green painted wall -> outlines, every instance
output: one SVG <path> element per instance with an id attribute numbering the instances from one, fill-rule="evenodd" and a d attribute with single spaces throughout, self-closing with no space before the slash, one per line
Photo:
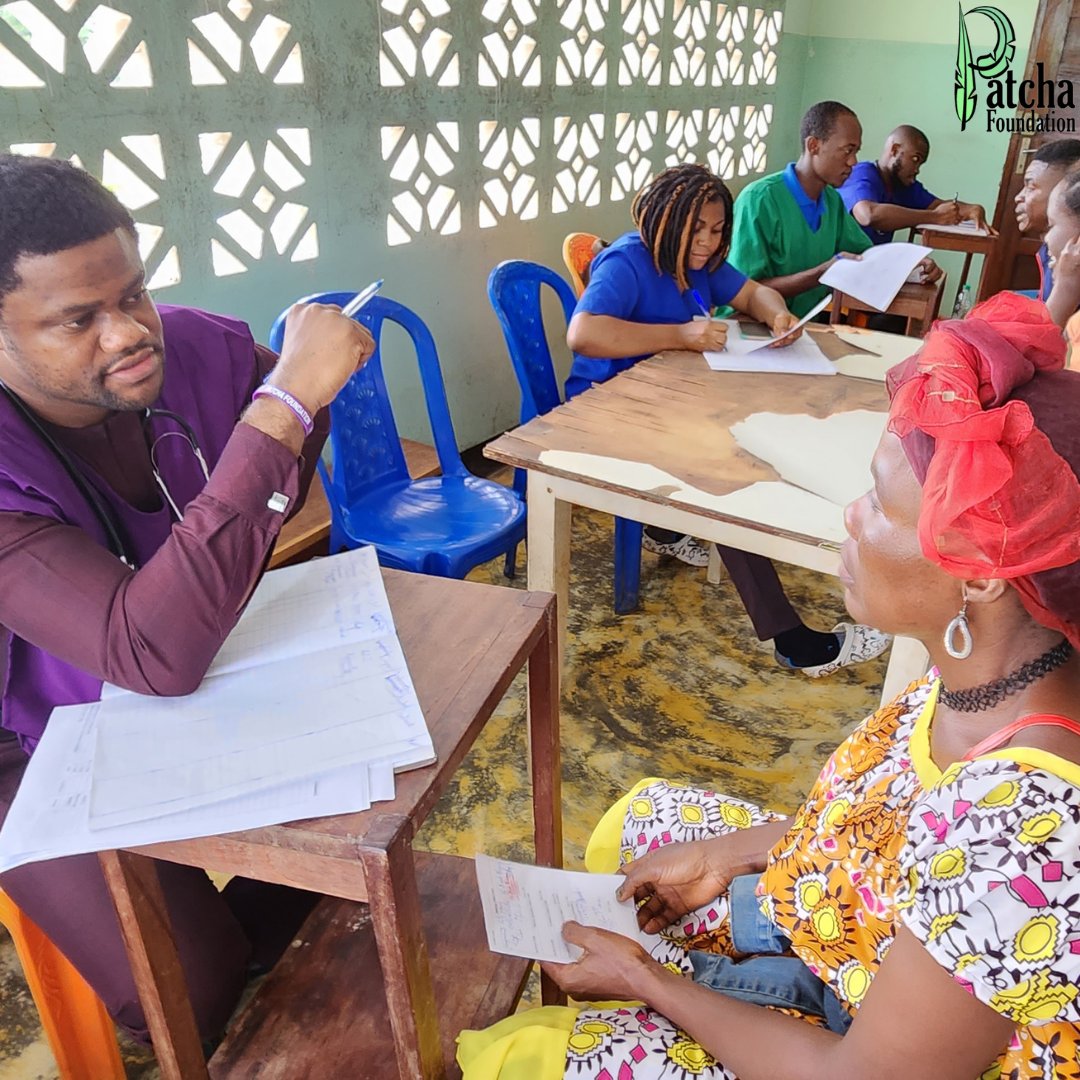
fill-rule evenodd
<path id="1" fill-rule="evenodd" d="M 782 93 L 783 109 L 776 122 L 770 152 L 770 168 L 778 167 L 796 155 L 798 118 L 812 102 L 830 98 L 844 102 L 858 113 L 864 130 L 862 159 L 876 159 L 888 132 L 899 123 L 912 123 L 926 132 L 931 141 L 931 157 L 919 178 L 932 192 L 948 199 L 958 192 L 962 200 L 982 203 L 992 215 L 1009 136 L 978 129 L 974 121 L 962 133 L 952 105 L 958 17 L 956 6 L 936 0 L 893 0 L 872 4 L 854 0 L 790 0 L 781 58 L 789 67 L 781 76 L 803 77 L 797 98 Z M 1018 41 L 1014 71 L 1023 71 L 1037 7 L 1037 0 L 1001 0 L 997 5 L 1012 21 Z M 972 15 L 967 21 L 973 50 L 992 46 L 994 34 L 987 19 Z M 963 257 L 945 252 L 936 257 L 956 282 Z M 787 158 L 778 144 L 781 132 L 789 132 Z M 972 272 L 977 274 L 982 259 L 975 259 Z M 984 118 L 981 97 L 976 119 Z"/>

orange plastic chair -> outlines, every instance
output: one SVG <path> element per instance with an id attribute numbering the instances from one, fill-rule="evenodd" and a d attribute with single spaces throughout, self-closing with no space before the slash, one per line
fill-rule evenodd
<path id="1" fill-rule="evenodd" d="M 589 266 L 596 252 L 599 237 L 591 233 L 573 232 L 565 237 L 562 248 L 562 257 L 570 275 L 575 294 L 579 298 L 584 291 L 586 286 Z"/>
<path id="2" fill-rule="evenodd" d="M 117 1043 L 115 1028 L 102 1002 L 73 966 L 37 926 L 0 889 L 0 921 L 10 932 L 30 990 L 40 1015 L 41 1022 L 61 1076 L 66 1080 L 124 1080 L 125 1074 Z"/>

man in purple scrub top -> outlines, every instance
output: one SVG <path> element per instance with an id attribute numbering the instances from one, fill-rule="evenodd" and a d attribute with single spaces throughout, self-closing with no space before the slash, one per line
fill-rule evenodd
<path id="1" fill-rule="evenodd" d="M 5 817 L 54 706 L 98 700 L 103 680 L 147 695 L 182 695 L 195 690 L 260 578 L 283 521 L 303 502 L 328 427 L 326 406 L 375 349 L 369 333 L 329 305 L 298 306 L 290 315 L 281 359 L 256 345 L 245 323 L 193 309 L 156 307 L 148 294 L 133 219 L 112 194 L 85 172 L 64 161 L 3 155 L 0 159 L 0 575 L 0 688 L 0 823 Z M 161 862 L 160 877 L 200 1032 L 209 1041 L 221 1034 L 250 973 L 271 966 L 318 897 L 297 890 L 235 878 L 220 894 L 202 870 Z M 27 864 L 0 876 L 0 886 L 72 962 L 102 999 L 113 1018 L 142 1042 L 150 1040 L 114 909 L 95 854 Z"/>

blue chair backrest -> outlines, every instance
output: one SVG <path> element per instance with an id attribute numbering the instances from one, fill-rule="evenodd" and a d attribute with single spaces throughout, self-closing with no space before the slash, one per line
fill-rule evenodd
<path id="1" fill-rule="evenodd" d="M 396 481 L 408 482 L 409 476 L 382 369 L 381 333 L 385 320 L 398 324 L 407 332 L 416 351 L 427 410 L 442 473 L 447 476 L 467 474 L 458 451 L 434 341 L 424 322 L 407 307 L 380 295 L 372 298 L 354 318 L 368 328 L 376 342 L 376 351 L 364 367 L 352 377 L 331 405 L 331 442 L 334 460 L 333 485 L 347 505 L 371 489 Z M 344 306 L 355 296 L 355 292 L 326 292 L 304 297 L 300 303 L 317 302 Z M 287 312 L 282 313 L 271 328 L 269 346 L 277 352 L 281 349 Z"/>
<path id="2" fill-rule="evenodd" d="M 545 266 L 524 260 L 508 260 L 495 267 L 488 279 L 488 297 L 499 319 L 522 395 L 521 423 L 543 414 L 560 404 L 561 397 L 542 317 L 541 292 L 543 284 L 551 287 L 559 298 L 568 323 L 577 304 L 573 292 L 563 278 Z"/>

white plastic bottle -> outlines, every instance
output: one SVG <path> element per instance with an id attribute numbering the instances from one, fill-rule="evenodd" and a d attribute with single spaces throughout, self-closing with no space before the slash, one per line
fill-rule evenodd
<path id="1" fill-rule="evenodd" d="M 971 286 L 965 283 L 961 292 L 957 295 L 952 315 L 954 319 L 963 319 L 971 309 L 973 305 Z"/>

